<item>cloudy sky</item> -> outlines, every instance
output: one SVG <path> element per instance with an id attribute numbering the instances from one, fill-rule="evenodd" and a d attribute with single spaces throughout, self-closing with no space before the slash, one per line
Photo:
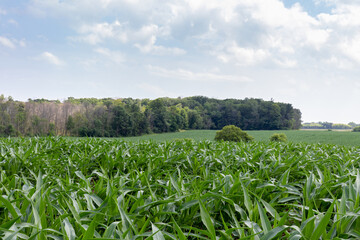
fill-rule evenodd
<path id="1" fill-rule="evenodd" d="M 10 0 L 0 0 L 0 93 L 20 100 L 43 98 L 64 100 L 68 97 L 114 97 L 153 98 L 166 96 L 171 97 L 182 97 L 198 95 L 219 98 L 258 98 L 291 103 L 302 111 L 304 121 L 360 122 L 360 2 L 355 0 L 167 0 Z"/>

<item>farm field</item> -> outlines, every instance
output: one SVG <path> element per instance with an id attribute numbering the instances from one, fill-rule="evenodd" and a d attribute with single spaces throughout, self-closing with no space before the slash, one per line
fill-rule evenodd
<path id="1" fill-rule="evenodd" d="M 261 141 L 268 142 L 271 135 L 275 133 L 285 133 L 287 137 L 290 142 L 299 143 L 313 143 L 330 144 L 334 144 L 348 146 L 360 146 L 360 133 L 347 131 L 330 131 L 308 130 L 292 130 L 284 131 L 278 130 L 280 131 L 246 131 L 255 138 L 255 141 Z M 159 142 L 172 140 L 177 139 L 189 138 L 197 141 L 204 140 L 214 140 L 216 130 L 189 130 L 187 131 L 171 133 L 154 134 L 137 137 L 133 137 L 121 138 L 128 141 L 134 141 L 151 140 Z"/>
<path id="2" fill-rule="evenodd" d="M 360 201 L 360 147 L 351 147 L 321 144 L 253 142 L 249 143 L 232 143 L 208 141 L 178 140 L 165 142 L 145 141 L 134 142 L 120 140 L 51 137 L 47 138 L 0 139 L 0 239 L 156 239 L 255 239 L 360 239 L 359 205 Z"/>

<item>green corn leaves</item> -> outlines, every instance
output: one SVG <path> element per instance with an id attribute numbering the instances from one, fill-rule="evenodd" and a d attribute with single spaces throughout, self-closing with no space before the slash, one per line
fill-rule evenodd
<path id="1" fill-rule="evenodd" d="M 204 141 L 200 142 L 181 140 L 161 143 L 149 142 L 127 142 L 115 139 L 28 138 L 0 139 L 0 239 L 20 239 L 38 240 L 53 239 L 121 239 L 125 240 L 146 239 L 209 239 L 213 240 L 234 239 L 266 240 L 273 239 L 357 239 L 360 235 L 360 173 L 359 148 L 341 147 L 333 145 L 322 145 L 262 143 L 231 143 Z"/>

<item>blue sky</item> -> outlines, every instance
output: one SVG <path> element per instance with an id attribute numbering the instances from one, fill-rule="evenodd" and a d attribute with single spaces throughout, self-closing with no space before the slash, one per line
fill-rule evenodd
<path id="1" fill-rule="evenodd" d="M 20 100 L 43 98 L 64 100 L 68 97 L 111 97 L 115 98 L 130 97 L 136 98 L 181 97 L 200 95 L 218 98 L 260 98 L 291 103 L 302 111 L 304 121 L 360 122 L 360 115 L 357 105 L 360 101 L 360 14 L 360 2 L 355 0 L 308 0 L 304 1 L 288 0 L 171 0 L 167 1 L 153 0 L 143 1 L 135 0 L 0 0 L 0 93 Z"/>

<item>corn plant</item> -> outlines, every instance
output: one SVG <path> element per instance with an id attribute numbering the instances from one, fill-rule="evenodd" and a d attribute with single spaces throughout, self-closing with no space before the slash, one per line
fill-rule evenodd
<path id="1" fill-rule="evenodd" d="M 204 141 L 180 140 L 158 143 L 150 141 L 132 142 L 117 140 L 88 138 L 80 139 L 50 137 L 46 138 L 9 138 L 0 140 L 0 237 L 7 240 L 20 239 L 126 239 L 130 240 L 137 239 L 255 239 L 360 239 L 360 176 L 359 172 L 360 148 L 313 144 L 241 142 L 237 143 Z"/>

